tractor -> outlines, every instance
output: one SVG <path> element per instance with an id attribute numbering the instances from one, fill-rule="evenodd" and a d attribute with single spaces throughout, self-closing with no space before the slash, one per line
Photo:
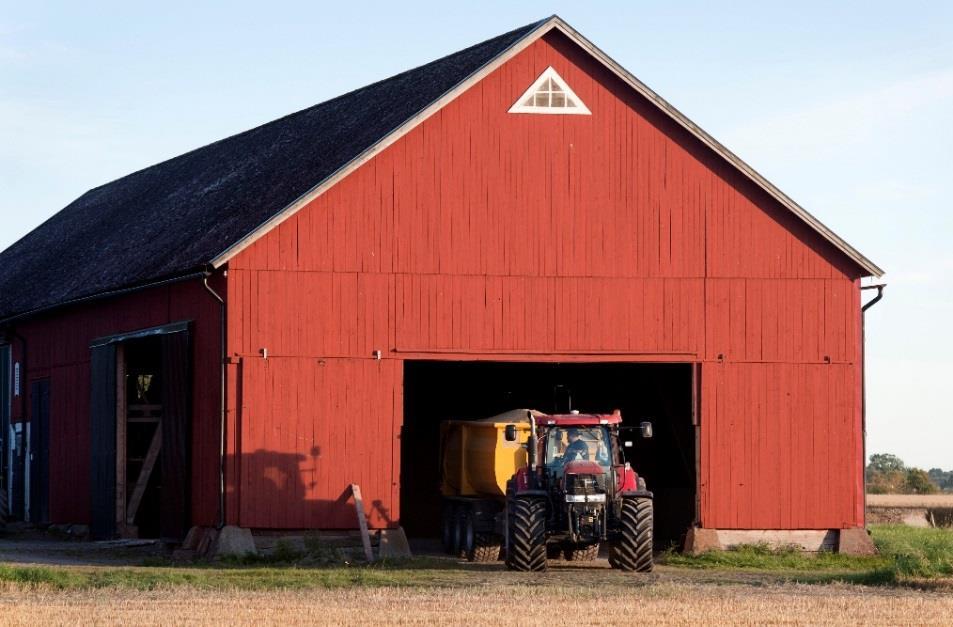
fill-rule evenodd
<path id="1" fill-rule="evenodd" d="M 634 428 L 644 437 L 652 437 L 652 423 L 644 422 L 636 428 L 622 426 L 621 413 L 549 415 L 529 410 L 517 410 L 482 421 L 450 421 L 444 424 L 444 542 L 449 551 L 482 561 L 502 555 L 509 570 L 540 571 L 547 569 L 547 559 L 560 556 L 581 561 L 596 559 L 601 544 L 608 543 L 610 566 L 625 571 L 648 572 L 653 569 L 653 495 L 624 458 L 623 450 L 633 444 L 622 436 Z"/>

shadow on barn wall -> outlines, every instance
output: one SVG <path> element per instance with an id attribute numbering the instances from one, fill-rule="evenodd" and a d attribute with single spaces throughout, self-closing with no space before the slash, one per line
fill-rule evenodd
<path id="1" fill-rule="evenodd" d="M 237 494 L 234 485 L 225 491 L 228 512 L 238 512 L 238 526 L 258 529 L 354 529 L 358 526 L 355 506 L 349 483 L 339 483 L 322 474 L 319 469 L 321 448 L 313 445 L 307 454 L 282 452 L 261 449 L 243 454 L 234 462 L 240 478 Z M 363 506 L 370 528 L 393 528 L 399 524 L 383 501 L 375 496 L 370 485 L 362 485 L 359 476 L 352 481 L 361 486 L 364 499 Z M 339 494 L 335 499 L 317 498 L 315 494 Z"/>

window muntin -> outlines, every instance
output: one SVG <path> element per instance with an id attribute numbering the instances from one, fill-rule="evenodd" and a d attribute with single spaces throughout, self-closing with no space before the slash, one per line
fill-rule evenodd
<path id="1" fill-rule="evenodd" d="M 559 75 L 551 65 L 534 82 L 508 111 L 512 113 L 569 114 L 578 114 L 587 115 L 591 113 L 579 98 Z"/>

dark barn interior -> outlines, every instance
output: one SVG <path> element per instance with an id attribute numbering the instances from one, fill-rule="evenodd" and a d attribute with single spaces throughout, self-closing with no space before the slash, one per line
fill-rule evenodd
<path id="1" fill-rule="evenodd" d="M 404 367 L 404 423 L 401 435 L 401 524 L 411 537 L 437 537 L 440 517 L 439 423 L 446 419 L 483 419 L 515 408 L 532 408 L 548 413 L 566 413 L 572 409 L 585 413 L 609 413 L 619 408 L 627 425 L 637 425 L 645 419 L 654 424 L 654 438 L 645 440 L 632 433 L 633 448 L 626 449 L 626 457 L 655 494 L 655 529 L 657 550 L 681 542 L 696 516 L 696 474 L 692 368 L 690 364 L 625 363 L 541 363 L 406 361 Z"/>
<path id="2" fill-rule="evenodd" d="M 148 330 L 128 336 L 114 336 L 99 340 L 92 347 L 91 380 L 92 395 L 90 417 L 92 447 L 90 461 L 91 471 L 90 533 L 93 538 L 104 539 L 116 536 L 180 540 L 188 529 L 189 511 L 191 371 L 190 342 L 187 324 L 178 324 Z"/>
<path id="3" fill-rule="evenodd" d="M 161 429 L 162 409 L 162 381 L 161 344 L 159 336 L 125 342 L 126 450 L 118 452 L 126 459 L 125 503 L 134 499 L 138 478 L 150 457 L 150 448 L 156 431 Z M 162 465 L 153 459 L 149 467 L 149 474 L 136 508 L 132 525 L 140 538 L 157 538 L 160 534 L 159 524 L 161 509 Z"/>

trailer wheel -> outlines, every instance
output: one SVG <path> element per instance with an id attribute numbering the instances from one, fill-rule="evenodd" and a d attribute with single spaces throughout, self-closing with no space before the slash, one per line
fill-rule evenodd
<path id="1" fill-rule="evenodd" d="M 547 566 L 547 554 L 545 538 L 546 526 L 546 501 L 540 498 L 528 497 L 514 497 L 509 500 L 509 538 L 506 564 L 509 569 L 520 571 L 545 571 Z"/>
<path id="2" fill-rule="evenodd" d="M 641 498 L 623 498 L 621 512 L 621 537 L 610 546 L 610 566 L 624 571 L 651 572 L 653 568 L 653 504 L 651 499 Z"/>
<path id="3" fill-rule="evenodd" d="M 474 543 L 472 549 L 468 555 L 469 561 L 482 563 L 498 561 L 500 558 L 502 548 L 499 536 L 495 534 L 475 534 Z"/>
<path id="4" fill-rule="evenodd" d="M 594 561 L 598 556 L 600 545 L 598 543 L 589 545 L 567 546 L 564 550 L 564 555 L 566 560 L 571 561 L 587 562 Z"/>
<path id="5" fill-rule="evenodd" d="M 461 509 L 458 505 L 454 505 L 450 512 L 449 520 L 450 532 L 450 541 L 448 549 L 449 554 L 456 557 L 460 555 L 463 537 L 463 533 L 461 515 Z"/>
<path id="6" fill-rule="evenodd" d="M 444 505 L 442 512 L 441 531 L 441 541 L 444 552 L 448 554 L 452 554 L 452 550 L 454 527 L 454 506 L 448 503 Z"/>
<path id="7" fill-rule="evenodd" d="M 469 560 L 475 545 L 474 517 L 468 507 L 463 507 L 460 512 L 459 519 L 460 534 L 459 557 L 465 558 Z"/>

